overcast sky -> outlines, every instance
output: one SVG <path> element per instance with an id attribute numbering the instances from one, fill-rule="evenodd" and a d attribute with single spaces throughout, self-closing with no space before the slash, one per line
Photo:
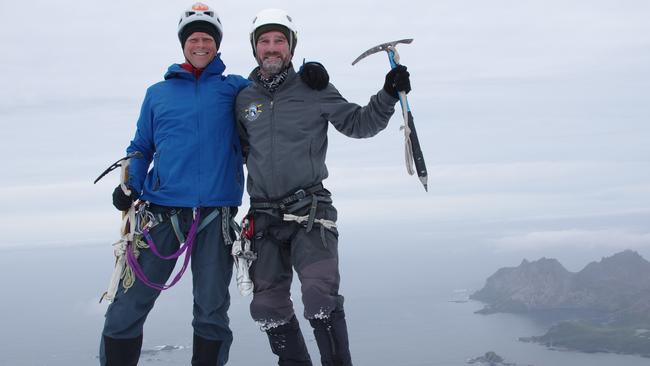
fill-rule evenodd
<path id="1" fill-rule="evenodd" d="M 425 193 L 417 179 L 406 175 L 399 115 L 394 116 L 387 130 L 375 138 L 361 141 L 349 139 L 330 129 L 329 178 L 324 184 L 333 191 L 343 231 L 351 238 L 389 244 L 396 241 L 449 252 L 480 248 L 490 253 L 512 253 L 513 257 L 557 256 L 571 252 L 589 253 L 595 258 L 629 247 L 650 256 L 650 4 L 645 0 L 543 0 L 521 1 L 450 0 L 446 1 L 331 1 L 327 2 L 283 1 L 212 2 L 221 18 L 225 31 L 221 52 L 229 73 L 247 75 L 255 65 L 248 40 L 249 25 L 256 12 L 270 6 L 287 9 L 300 29 L 295 63 L 305 58 L 325 63 L 332 81 L 348 100 L 363 104 L 380 89 L 389 66 L 386 56 L 378 53 L 354 66 L 349 65 L 359 54 L 378 43 L 412 37 L 415 42 L 397 48 L 411 73 L 413 90 L 409 96 L 429 172 L 429 193 Z M 0 152 L 3 158 L 0 186 L 0 249 L 20 246 L 112 243 L 118 236 L 118 215 L 111 205 L 110 195 L 119 175 L 111 175 L 95 186 L 91 182 L 109 164 L 121 157 L 133 134 L 145 87 L 161 79 L 168 65 L 183 61 L 175 27 L 180 13 L 192 1 L 81 1 L 1 1 L 0 56 Z"/>

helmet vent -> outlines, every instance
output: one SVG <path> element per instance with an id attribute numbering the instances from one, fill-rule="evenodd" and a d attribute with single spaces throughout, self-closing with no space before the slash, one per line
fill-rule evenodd
<path id="1" fill-rule="evenodd" d="M 195 22 L 204 23 L 208 23 L 215 28 L 216 34 L 209 33 L 215 38 L 215 41 L 220 42 L 223 35 L 223 26 L 220 20 L 217 12 L 205 4 L 198 2 L 191 7 L 184 10 L 181 15 L 177 29 L 177 32 L 182 45 L 184 44 L 185 40 L 184 36 L 189 36 L 183 31 L 188 27 Z M 207 26 L 207 24 L 202 24 L 199 26 Z"/>

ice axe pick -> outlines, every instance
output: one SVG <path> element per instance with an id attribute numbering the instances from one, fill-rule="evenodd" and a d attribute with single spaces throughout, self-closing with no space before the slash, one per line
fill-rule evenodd
<path id="1" fill-rule="evenodd" d="M 409 175 L 413 175 L 417 170 L 417 174 L 426 191 L 428 191 L 427 180 L 427 171 L 413 119 L 406 93 L 402 91 L 398 93 L 404 121 L 402 128 L 405 134 L 405 158 L 407 171 Z M 396 45 L 401 43 L 410 44 L 414 39 L 404 39 L 395 41 L 384 43 L 371 48 L 363 53 L 352 62 L 353 65 L 368 56 L 381 51 L 387 52 L 391 68 L 396 68 L 400 60 Z M 415 164 L 415 170 L 412 168 Z"/>

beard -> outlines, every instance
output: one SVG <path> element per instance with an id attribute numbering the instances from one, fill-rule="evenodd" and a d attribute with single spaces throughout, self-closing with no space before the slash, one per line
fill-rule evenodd
<path id="1" fill-rule="evenodd" d="M 276 55 L 281 58 L 263 59 L 258 59 L 258 63 L 260 67 L 260 71 L 265 78 L 271 77 L 281 72 L 285 69 L 289 62 L 288 60 L 283 59 L 281 55 Z"/>

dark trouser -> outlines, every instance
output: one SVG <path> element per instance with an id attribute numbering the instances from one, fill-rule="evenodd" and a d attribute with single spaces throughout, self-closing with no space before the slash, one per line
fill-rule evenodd
<path id="1" fill-rule="evenodd" d="M 293 271 L 294 268 L 301 282 L 302 299 L 304 307 L 304 315 L 313 325 L 322 360 L 347 360 L 347 363 L 323 363 L 327 365 L 351 365 L 350 359 L 346 324 L 344 316 L 339 316 L 337 322 L 332 322 L 334 314 L 343 314 L 343 297 L 338 293 L 340 278 L 338 266 L 338 234 L 336 229 L 330 230 L 322 228 L 320 224 L 315 224 L 308 233 L 304 224 L 282 220 L 281 210 L 254 210 L 254 224 L 255 234 L 253 246 L 258 258 L 253 262 L 250 272 L 255 288 L 250 308 L 253 319 L 267 331 L 273 352 L 279 356 L 279 365 L 311 365 L 295 316 L 290 294 Z M 337 221 L 337 212 L 329 200 L 318 202 L 315 218 Z M 299 211 L 288 210 L 291 214 L 302 215 L 308 214 L 309 207 L 303 206 Z M 282 343 L 287 345 L 284 349 L 273 346 Z M 337 346 L 332 347 L 331 341 Z M 326 335 L 327 340 L 320 335 Z"/>
<path id="2" fill-rule="evenodd" d="M 219 356 L 216 365 L 223 365 L 227 362 L 229 349 L 233 339 L 227 314 L 230 303 L 228 288 L 232 273 L 232 259 L 229 246 L 225 246 L 221 226 L 221 217 L 218 217 L 198 233 L 193 246 L 191 264 L 193 280 L 193 295 L 194 299 L 192 324 L 195 336 L 195 349 L 199 349 L 206 356 L 209 352 L 206 348 L 216 348 L 211 351 Z M 147 286 L 137 279 L 133 286 L 124 293 L 121 282 L 114 301 L 110 305 L 106 313 L 100 352 L 100 364 L 104 366 L 120 365 L 112 360 L 112 356 L 121 354 L 125 347 L 135 348 L 139 356 L 140 346 L 135 347 L 129 340 L 141 339 L 146 318 L 160 292 Z M 164 260 L 157 257 L 148 249 L 142 249 L 138 261 L 143 271 L 152 282 L 161 284 L 167 282 L 176 264 L 176 260 Z M 180 245 L 169 220 L 165 220 L 150 231 L 153 240 L 162 255 L 169 255 L 175 252 Z M 192 222 L 192 214 L 190 209 L 183 209 L 179 215 L 180 228 L 184 233 L 188 232 Z M 157 213 L 167 212 L 168 208 L 153 206 L 150 211 Z M 202 217 L 206 217 L 212 209 L 202 209 Z M 122 342 L 110 342 L 113 340 L 121 340 Z M 198 361 L 192 364 L 203 364 Z"/>
<path id="3" fill-rule="evenodd" d="M 309 320 L 314 332 L 315 337 L 321 356 L 321 364 L 324 366 L 352 366 L 351 356 L 349 350 L 349 344 L 344 311 L 333 311 L 327 319 L 311 319 Z"/>

